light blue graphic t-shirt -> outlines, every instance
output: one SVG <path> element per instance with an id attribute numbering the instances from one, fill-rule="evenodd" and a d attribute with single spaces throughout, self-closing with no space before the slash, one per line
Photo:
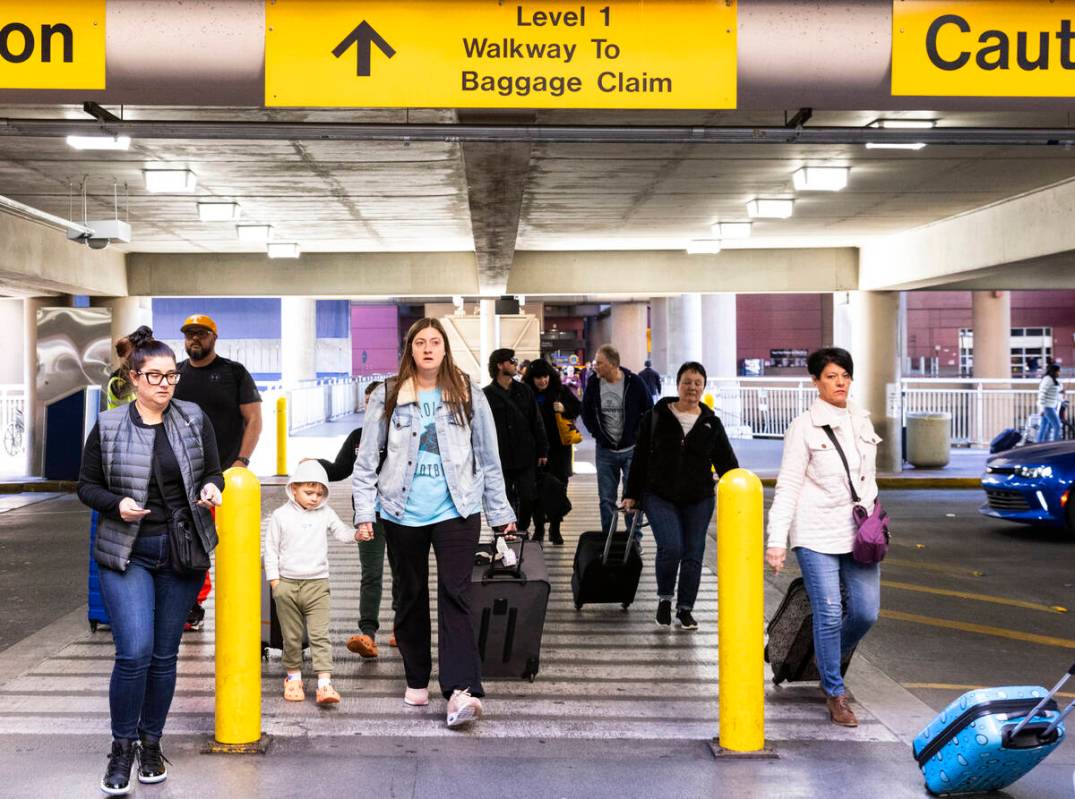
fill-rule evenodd
<path id="1" fill-rule="evenodd" d="M 454 505 L 445 476 L 439 448 L 434 415 L 441 404 L 441 393 L 439 389 L 419 392 L 417 410 L 422 430 L 413 478 L 402 518 L 397 519 L 382 511 L 382 515 L 398 524 L 414 527 L 430 525 L 460 516 Z"/>

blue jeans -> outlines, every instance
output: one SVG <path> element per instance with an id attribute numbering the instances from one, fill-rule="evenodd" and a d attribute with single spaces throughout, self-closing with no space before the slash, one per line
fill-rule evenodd
<path id="1" fill-rule="evenodd" d="M 626 484 L 634 451 L 633 448 L 625 452 L 615 452 L 597 445 L 595 459 L 602 530 L 607 532 L 615 515 L 621 481 Z M 641 541 L 641 529 L 636 534 L 636 540 Z"/>
<path id="2" fill-rule="evenodd" d="M 817 552 L 803 547 L 796 547 L 795 551 L 813 611 L 813 632 L 815 653 L 822 686 L 828 696 L 839 696 L 846 692 L 841 672 L 842 655 L 852 651 L 877 620 L 880 602 L 880 564 L 866 566 L 855 561 L 851 553 L 836 555 Z"/>
<path id="3" fill-rule="evenodd" d="M 1056 408 L 1047 408 L 1042 410 L 1041 417 L 1041 421 L 1039 429 L 1037 443 L 1043 443 L 1053 441 L 1059 439 L 1061 430 L 1060 420 Z"/>
<path id="4" fill-rule="evenodd" d="M 100 575 L 102 597 L 109 612 L 116 653 L 109 689 L 112 734 L 114 739 L 135 740 L 141 735 L 152 738 L 161 737 L 175 689 L 177 656 L 185 621 L 204 581 L 205 572 L 186 575 L 177 574 L 168 565 L 169 548 L 167 535 L 139 536 L 136 540 L 126 572 L 101 567 Z"/>
<path id="5" fill-rule="evenodd" d="M 644 501 L 644 509 L 657 544 L 656 565 L 658 600 L 672 600 L 676 585 L 677 571 L 679 579 L 677 610 L 691 610 L 697 597 L 701 576 L 707 530 L 715 509 L 715 497 L 711 496 L 696 502 L 677 505 L 653 494 L 647 494 Z"/>

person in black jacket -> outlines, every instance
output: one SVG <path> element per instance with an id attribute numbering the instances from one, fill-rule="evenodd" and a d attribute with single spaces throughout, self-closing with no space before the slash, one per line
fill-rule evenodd
<path id="1" fill-rule="evenodd" d="M 387 541 L 382 524 L 379 520 L 374 523 L 374 538 L 358 543 L 361 571 L 358 626 L 359 633 L 351 636 L 347 642 L 348 650 L 365 658 L 376 658 L 380 654 L 376 642 L 376 634 L 379 629 L 379 613 L 383 591 L 383 575 Z M 353 430 L 344 441 L 334 461 L 317 459 L 325 470 L 330 482 L 351 478 L 362 435 L 362 427 Z M 364 393 L 366 404 L 375 389 L 382 385 L 382 381 L 374 381 L 367 385 Z M 397 608 L 398 592 L 394 578 L 392 610 Z M 387 561 L 394 577 L 395 571 L 390 550 Z M 389 646 L 396 646 L 394 633 L 389 639 Z"/>
<path id="2" fill-rule="evenodd" d="M 654 405 L 648 389 L 639 377 L 620 365 L 620 356 L 615 348 L 607 344 L 598 349 L 593 362 L 594 374 L 586 381 L 582 402 L 582 418 L 596 445 L 595 462 L 602 529 L 606 531 L 610 528 L 616 509 L 621 480 L 625 482 L 631 466 L 640 420 Z M 635 535 L 641 547 L 641 530 Z"/>
<path id="3" fill-rule="evenodd" d="M 532 361 L 523 382 L 533 391 L 542 419 L 548 440 L 548 458 L 545 468 L 546 472 L 562 483 L 566 494 L 568 481 L 572 473 L 572 446 L 563 444 L 560 439 L 557 415 L 569 420 L 575 420 L 581 413 L 581 403 L 569 390 L 562 386 L 558 371 L 544 359 Z M 544 523 L 548 520 L 550 541 L 555 545 L 563 545 L 563 540 L 560 529 L 562 516 L 550 512 L 545 506 L 543 494 L 539 490 L 534 507 L 535 540 L 542 540 L 544 533 Z"/>
<path id="4" fill-rule="evenodd" d="M 518 362 L 513 349 L 502 348 L 493 351 L 488 362 L 489 375 L 494 380 L 483 389 L 492 411 L 496 428 L 499 453 L 508 501 L 516 512 L 519 533 L 525 532 L 529 526 L 536 489 L 536 467 L 545 465 L 548 454 L 548 441 L 540 413 L 532 391 L 525 385 L 515 379 L 518 369 Z"/>
<path id="5" fill-rule="evenodd" d="M 671 626 L 671 607 L 678 571 L 679 581 L 676 617 L 681 629 L 697 630 L 692 611 L 699 588 L 707 530 L 715 508 L 714 469 L 718 478 L 739 465 L 719 418 L 701 400 L 706 384 L 706 371 L 699 362 L 686 362 L 677 372 L 677 398 L 664 398 L 642 419 L 623 503 L 628 510 L 641 505 L 649 520 L 657 543 L 656 570 L 659 603 L 656 618 L 657 625 Z"/>

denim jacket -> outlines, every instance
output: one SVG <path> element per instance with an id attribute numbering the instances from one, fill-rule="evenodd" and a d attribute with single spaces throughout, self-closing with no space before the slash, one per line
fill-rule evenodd
<path id="1" fill-rule="evenodd" d="M 401 386 L 396 406 L 389 421 L 384 418 L 386 392 L 383 384 L 371 396 L 365 412 L 364 431 L 359 447 L 352 476 L 356 524 L 375 521 L 377 500 L 386 513 L 400 519 L 404 514 L 408 493 L 411 489 L 422 431 L 417 404 L 417 386 L 412 379 Z M 477 385 L 469 382 L 473 414 L 470 424 L 461 426 L 444 403 L 435 413 L 436 433 L 445 476 L 453 503 L 463 516 L 471 509 L 483 506 L 489 526 L 499 526 L 515 521 L 515 515 L 507 500 L 499 456 L 495 424 L 487 398 Z M 386 453 L 384 463 L 377 472 L 382 450 Z"/>

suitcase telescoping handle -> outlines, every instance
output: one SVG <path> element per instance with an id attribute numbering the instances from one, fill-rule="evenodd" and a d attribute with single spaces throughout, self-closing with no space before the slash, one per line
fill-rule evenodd
<path id="1" fill-rule="evenodd" d="M 618 507 L 613 515 L 609 530 L 606 539 L 601 561 L 602 565 L 607 564 L 611 548 L 612 540 L 617 530 L 619 513 L 622 512 L 626 515 L 630 515 L 632 520 L 624 550 L 622 563 L 626 564 L 633 545 L 634 537 L 640 522 L 642 515 L 641 509 L 637 508 L 632 512 Z"/>
<path id="2" fill-rule="evenodd" d="M 1041 700 L 1016 726 L 1009 735 L 1009 740 L 1014 739 L 1017 734 L 1036 716 L 1075 673 L 1075 665 L 1074 663 L 1050 691 Z M 1063 720 L 1075 707 L 1075 702 L 1072 702 L 1050 725 L 1039 737 L 1043 738 L 1052 733 Z"/>
<path id="3" fill-rule="evenodd" d="M 522 571 L 523 553 L 526 541 L 525 537 L 520 537 L 520 546 L 517 560 L 515 566 L 510 567 L 498 566 L 495 559 L 496 555 L 495 537 L 494 539 L 493 556 L 489 566 L 482 576 L 482 581 L 484 582 L 495 579 L 499 575 L 509 575 L 516 579 L 525 579 L 525 575 Z"/>

